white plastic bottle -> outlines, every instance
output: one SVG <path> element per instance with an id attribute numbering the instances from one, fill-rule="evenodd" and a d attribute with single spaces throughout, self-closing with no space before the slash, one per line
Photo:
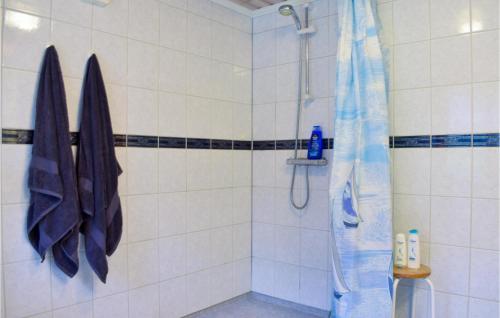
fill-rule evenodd
<path id="1" fill-rule="evenodd" d="M 409 231 L 408 242 L 408 268 L 413 269 L 419 269 L 420 267 L 420 247 L 418 231 L 419 230 L 413 229 Z"/>
<path id="2" fill-rule="evenodd" d="M 401 233 L 396 234 L 395 251 L 395 264 L 396 266 L 401 268 L 407 266 L 407 247 L 405 234 Z"/>

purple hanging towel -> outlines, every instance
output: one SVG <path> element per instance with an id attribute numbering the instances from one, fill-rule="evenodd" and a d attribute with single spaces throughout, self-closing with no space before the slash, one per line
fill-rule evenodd
<path id="1" fill-rule="evenodd" d="M 85 237 L 86 255 L 89 263 L 100 280 L 105 283 L 108 271 L 107 256 L 111 256 L 116 249 L 120 240 L 122 232 L 122 216 L 120 200 L 118 193 L 118 177 L 122 172 L 116 157 L 114 147 L 114 139 L 105 88 L 97 58 L 94 53 L 88 61 L 83 88 L 82 109 L 82 115 L 80 127 L 80 140 L 77 155 L 77 163 L 78 185 L 81 207 L 83 211 L 83 224 L 81 230 Z"/>
<path id="2" fill-rule="evenodd" d="M 55 264 L 67 275 L 72 277 L 77 273 L 79 265 L 78 252 L 79 227 L 81 223 L 81 218 L 78 200 L 75 171 L 71 147 L 67 108 L 63 80 L 57 53 L 53 45 L 46 49 L 39 80 L 36 104 L 36 117 L 28 184 L 30 191 L 30 203 L 28 211 L 27 224 L 28 236 L 31 244 L 44 261 L 47 250 L 52 249 Z"/>

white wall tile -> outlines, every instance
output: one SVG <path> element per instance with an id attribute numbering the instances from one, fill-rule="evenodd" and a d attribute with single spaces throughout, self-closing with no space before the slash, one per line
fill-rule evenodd
<path id="1" fill-rule="evenodd" d="M 471 193 L 471 185 L 472 175 L 471 166 L 472 154 L 470 149 L 466 148 L 461 148 L 451 149 L 448 148 L 444 149 L 432 149 L 432 165 L 431 169 L 432 177 L 431 192 L 433 195 L 456 196 L 469 196 Z"/>
<path id="2" fill-rule="evenodd" d="M 156 89 L 158 86 L 158 65 L 159 61 L 158 57 L 159 53 L 159 47 L 149 44 L 132 40 L 128 40 L 128 85 L 151 89 Z"/>
<path id="3" fill-rule="evenodd" d="M 187 0 L 187 10 L 195 14 L 202 16 L 206 18 L 210 18 L 212 13 L 211 6 L 212 5 L 211 1 L 207 0 Z"/>
<path id="4" fill-rule="evenodd" d="M 159 276 L 159 267 L 158 244 L 158 240 L 152 240 L 128 244 L 128 271 L 129 287 L 130 289 L 139 287 L 158 282 Z M 129 293 L 131 297 L 130 301 L 133 302 L 131 290 Z"/>
<path id="5" fill-rule="evenodd" d="M 275 104 L 264 104 L 260 105 L 253 105 L 253 140 L 274 140 L 275 136 Z"/>
<path id="6" fill-rule="evenodd" d="M 274 296 L 283 299 L 294 302 L 297 302 L 299 299 L 299 291 L 300 271 L 300 267 L 298 266 L 285 263 L 281 263 L 275 262 L 274 281 Z"/>
<path id="7" fill-rule="evenodd" d="M 171 92 L 179 94 L 182 94 L 186 92 L 187 84 L 187 58 L 185 53 L 165 48 L 160 48 L 159 69 L 159 89 L 163 91 Z"/>
<path id="8" fill-rule="evenodd" d="M 159 123 L 158 128 L 158 132 L 160 136 L 175 136 L 182 137 L 186 136 L 187 115 L 186 114 L 186 97 L 183 95 L 160 92 L 159 95 L 159 115 L 158 119 Z"/>
<path id="9" fill-rule="evenodd" d="M 472 99 L 471 85 L 461 85 L 459 86 L 454 86 L 436 87 L 432 89 L 432 134 L 443 134 L 466 133 L 472 130 L 472 107 L 471 103 Z"/>
<path id="10" fill-rule="evenodd" d="M 298 211 L 291 205 L 289 189 L 275 188 L 275 206 L 274 204 L 275 218 L 274 223 L 279 225 L 290 226 L 299 226 L 301 219 Z M 302 195 L 298 195 L 294 197 L 300 200 Z"/>
<path id="11" fill-rule="evenodd" d="M 210 136 L 215 139 L 232 139 L 233 133 L 233 104 L 229 102 L 219 101 L 214 101 L 211 106 L 212 110 L 211 125 L 211 132 Z"/>
<path id="12" fill-rule="evenodd" d="M 187 97 L 187 106 L 186 110 L 187 118 L 187 137 L 198 138 L 205 138 L 211 135 L 211 131 L 211 120 L 210 120 L 212 112 L 211 105 L 211 101 L 207 99 L 195 97 Z"/>
<path id="13" fill-rule="evenodd" d="M 267 187 L 254 187 L 252 195 L 253 202 L 252 209 L 252 221 L 257 222 L 270 223 L 274 223 L 275 215 L 275 189 Z"/>
<path id="14" fill-rule="evenodd" d="M 177 192 L 175 193 L 169 193 L 159 194 L 159 236 L 169 236 L 178 234 L 182 234 L 186 232 L 186 192 Z"/>
<path id="15" fill-rule="evenodd" d="M 274 295 L 274 274 L 275 276 L 274 267 L 274 262 L 254 257 L 252 259 L 252 291 L 269 295 Z M 255 254 L 252 255 L 255 256 Z"/>
<path id="16" fill-rule="evenodd" d="M 472 76 L 474 81 L 490 81 L 499 80 L 499 66 L 500 66 L 498 57 L 500 53 L 499 44 L 499 32 L 498 30 L 492 31 L 477 33 L 472 34 L 472 50 L 473 54 L 472 65 Z"/>
<path id="17" fill-rule="evenodd" d="M 198 311 L 207 307 L 211 305 L 210 298 L 210 294 L 211 287 L 210 280 L 211 270 L 205 270 L 199 272 L 188 275 L 186 279 L 187 281 L 187 304 L 188 312 L 193 312 Z"/>
<path id="18" fill-rule="evenodd" d="M 433 38 L 446 36 L 469 32 L 470 32 L 470 21 L 469 0 L 430 0 L 431 18 L 431 33 Z"/>
<path id="19" fill-rule="evenodd" d="M 212 58 L 226 63 L 233 63 L 233 29 L 226 25 L 221 24 L 219 19 L 211 22 L 211 54 Z"/>
<path id="20" fill-rule="evenodd" d="M 431 40 L 431 53 L 432 85 L 446 85 L 466 83 L 470 82 L 472 77 L 471 64 L 471 54 L 470 35 L 463 35 L 459 36 L 451 37 L 440 39 Z"/>
<path id="21" fill-rule="evenodd" d="M 300 226 L 304 228 L 324 230 L 328 230 L 330 222 L 329 217 L 329 196 L 328 191 L 324 190 L 313 190 L 310 194 L 310 200 L 305 212 L 301 217 Z"/>
<path id="22" fill-rule="evenodd" d="M 394 178 L 394 192 L 404 194 L 430 194 L 431 153 L 430 149 L 394 149 L 394 169 L 395 173 Z"/>
<path id="23" fill-rule="evenodd" d="M 70 316 L 72 317 L 79 318 L 92 318 L 93 316 L 93 309 L 91 301 L 86 303 L 84 303 L 71 306 L 59 309 L 54 311 L 53 313 L 53 317 L 58 318 L 62 318 Z"/>
<path id="24" fill-rule="evenodd" d="M 402 1 L 395 1 L 393 6 L 394 14 L 393 12 L 394 20 L 394 39 L 395 43 L 402 43 L 426 40 L 430 37 L 430 18 L 429 1 L 418 1 L 404 0 Z"/>
<path id="25" fill-rule="evenodd" d="M 187 219 L 186 217 L 187 232 L 190 232 L 204 230 L 210 228 L 211 214 L 212 214 L 211 207 L 211 191 L 206 190 L 204 191 L 191 191 L 187 193 Z"/>
<path id="26" fill-rule="evenodd" d="M 233 259 L 238 260 L 247 258 L 251 256 L 251 223 L 241 223 L 243 224 L 233 225 Z"/>
<path id="27" fill-rule="evenodd" d="M 129 194 L 144 194 L 157 193 L 158 185 L 157 179 L 158 175 L 158 149 L 128 148 L 127 151 L 128 185 Z"/>
<path id="28" fill-rule="evenodd" d="M 210 230 L 210 243 L 211 265 L 214 266 L 220 265 L 231 262 L 233 258 L 233 231 L 231 226 L 227 226 L 214 229 Z"/>
<path id="29" fill-rule="evenodd" d="M 184 234 L 182 235 L 169 237 L 160 239 L 158 245 L 159 243 L 159 266 L 160 280 L 164 280 L 175 277 L 183 275 L 186 273 L 186 260 L 187 246 L 186 235 Z"/>
<path id="30" fill-rule="evenodd" d="M 495 317 L 499 315 L 499 309 L 498 302 L 494 302 L 480 299 L 470 298 L 469 307 L 469 318 L 479 318 L 491 316 L 491 317 Z"/>
<path id="31" fill-rule="evenodd" d="M 159 149 L 159 192 L 171 192 L 186 191 L 186 149 Z"/>
<path id="32" fill-rule="evenodd" d="M 325 270 L 327 270 L 330 250 L 329 247 L 329 241 L 330 233 L 327 231 L 312 230 L 306 229 L 302 229 L 300 233 L 300 245 L 301 243 L 300 252 L 300 265 L 307 267 Z"/>
<path id="33" fill-rule="evenodd" d="M 271 224 L 259 223 L 254 222 L 252 228 L 252 257 L 259 257 L 269 259 L 274 259 L 275 251 L 275 226 Z"/>
<path id="34" fill-rule="evenodd" d="M 95 318 L 120 318 L 128 315 L 128 293 L 122 293 L 120 294 L 113 295 L 103 298 L 95 299 L 93 303 L 93 314 Z"/>
<path id="35" fill-rule="evenodd" d="M 196 190 L 209 189 L 211 185 L 211 175 L 205 172 L 210 170 L 211 162 L 210 152 L 205 150 L 189 149 L 187 152 L 187 186 L 188 190 Z"/>
<path id="36" fill-rule="evenodd" d="M 468 291 L 469 275 L 469 262 L 470 252 L 468 248 L 443 245 L 437 245 L 431 244 L 431 261 L 430 265 L 432 269 L 432 274 L 431 278 L 437 291 L 439 291 L 461 295 L 467 295 Z M 453 263 L 449 261 L 453 259 Z"/>
<path id="37" fill-rule="evenodd" d="M 28 180 L 28 169 L 31 158 L 31 146 L 27 145 L 2 145 L 2 162 L 1 160 L 2 168 L 2 184 L 9 184 L 9 186 L 2 186 L 2 204 L 29 202 L 29 192 L 27 184 Z"/>
<path id="38" fill-rule="evenodd" d="M 42 16 L 46 17 L 50 17 L 51 13 L 51 0 L 6 0 L 4 3 L 5 7 L 11 9 Z"/>
<path id="39" fill-rule="evenodd" d="M 108 105 L 112 124 L 113 134 L 126 134 L 128 122 L 127 123 L 128 98 L 127 87 L 111 84 L 107 86 L 107 91 Z M 77 130 L 77 125 L 75 122 L 75 130 Z M 70 125 L 70 130 L 72 130 L 71 123 Z M 81 84 L 77 86 L 80 88 Z"/>
<path id="40" fill-rule="evenodd" d="M 75 24 L 86 27 L 90 27 L 91 23 L 92 10 L 92 6 L 88 3 L 83 2 L 76 0 L 64 1 L 66 0 L 52 0 L 52 18 L 58 20 Z"/>
<path id="41" fill-rule="evenodd" d="M 2 127 L 7 128 L 18 128 L 31 129 L 34 127 L 35 117 L 35 110 L 36 102 L 32 94 L 27 94 L 27 92 L 35 93 L 38 79 L 38 75 L 35 73 L 5 68 L 3 69 L 2 94 Z"/>
<path id="42" fill-rule="evenodd" d="M 274 153 L 274 151 L 253 151 L 253 186 L 273 186 L 275 181 Z"/>
<path id="43" fill-rule="evenodd" d="M 247 292 L 251 290 L 252 279 L 251 266 L 251 259 L 247 258 L 233 263 L 234 267 L 234 285 L 235 285 L 234 289 L 235 295 L 240 295 Z"/>
<path id="44" fill-rule="evenodd" d="M 250 187 L 244 187 L 240 188 L 233 188 L 233 223 L 237 224 L 251 221 L 252 217 L 252 193 Z"/>
<path id="45" fill-rule="evenodd" d="M 138 196 L 128 196 L 127 199 L 128 227 L 128 238 L 129 242 L 134 242 L 157 238 L 158 236 L 158 199 L 157 195 L 140 195 Z"/>
<path id="46" fill-rule="evenodd" d="M 131 290 L 129 293 L 129 317 L 132 318 L 159 318 L 159 286 L 155 284 Z"/>
<path id="47" fill-rule="evenodd" d="M 160 22 L 159 41 L 160 45 L 170 48 L 185 51 L 187 46 L 187 15 L 184 10 L 160 3 L 160 11 L 159 16 Z"/>
<path id="48" fill-rule="evenodd" d="M 499 149 L 494 147 L 492 148 L 477 148 L 473 149 L 472 191 L 473 197 L 482 198 L 499 198 Z"/>
<path id="49" fill-rule="evenodd" d="M 499 248 L 498 232 L 499 220 L 499 200 L 483 199 L 473 199 L 472 202 L 471 235 L 471 246 L 477 248 L 498 250 Z"/>
<path id="50" fill-rule="evenodd" d="M 491 251 L 471 249 L 471 259 L 470 288 L 469 295 L 472 297 L 486 299 L 499 302 L 499 253 L 496 251 Z"/>
<path id="51" fill-rule="evenodd" d="M 275 260 L 278 261 L 296 265 L 300 264 L 300 231 L 298 228 L 285 226 L 276 225 L 274 228 L 275 234 Z"/>
<path id="52" fill-rule="evenodd" d="M 499 111 L 500 107 L 499 100 L 499 82 L 487 82 L 483 83 L 473 84 L 473 129 L 474 133 L 488 132 L 497 131 L 500 125 L 499 121 L 500 115 Z"/>
<path id="53" fill-rule="evenodd" d="M 435 296 L 436 306 L 436 316 L 441 317 L 452 317 L 463 318 L 467 317 L 467 299 L 466 297 L 450 294 L 437 292 Z"/>
<path id="54" fill-rule="evenodd" d="M 395 91 L 394 94 L 394 134 L 400 136 L 419 135 L 430 134 L 431 130 L 431 90 L 427 88 L 415 89 Z"/>
<path id="55" fill-rule="evenodd" d="M 301 303 L 311 306 L 325 309 L 329 307 L 327 296 L 327 272 L 319 270 L 301 267 L 300 276 L 300 299 Z"/>
<path id="56" fill-rule="evenodd" d="M 232 153 L 233 164 L 232 162 L 233 170 L 233 182 L 234 186 L 251 186 L 251 170 L 252 162 L 251 164 L 252 155 L 247 151 L 243 151 L 233 150 Z"/>
<path id="57" fill-rule="evenodd" d="M 394 227 L 394 233 L 402 233 L 408 236 L 408 231 L 411 229 L 418 229 L 421 242 L 422 241 L 430 241 L 430 235 L 431 201 L 429 196 L 395 194 L 394 199 L 393 221 Z"/>
<path id="58" fill-rule="evenodd" d="M 129 28 L 128 33 L 129 37 L 138 40 L 157 44 L 159 40 L 159 4 L 158 0 L 133 0 L 129 2 Z"/>
<path id="59" fill-rule="evenodd" d="M 498 28 L 499 24 L 498 14 L 499 6 L 498 2 L 494 0 L 471 0 L 471 11 L 472 27 L 472 31 L 479 31 Z"/>
<path id="60" fill-rule="evenodd" d="M 232 263 L 228 263 L 223 265 L 215 267 L 211 269 L 210 278 L 210 287 L 211 291 L 210 298 L 210 304 L 216 304 L 225 301 L 233 297 L 234 293 L 233 288 L 234 290 L 233 277 L 234 277 L 233 264 Z"/>
<path id="61" fill-rule="evenodd" d="M 254 105 L 269 103 L 275 102 L 276 98 L 276 67 L 268 67 L 270 68 L 254 69 L 253 74 L 253 101 Z"/>
<path id="62" fill-rule="evenodd" d="M 449 198 L 433 196 L 431 200 L 431 239 L 433 243 L 442 244 L 448 244 L 458 246 L 469 246 L 470 242 L 470 233 L 471 203 L 469 198 Z"/>
<path id="63" fill-rule="evenodd" d="M 39 258 L 39 257 L 29 242 L 26 229 L 26 215 L 28 208 L 28 204 L 15 205 L 4 205 L 2 208 L 3 211 L 2 216 L 2 239 L 5 245 L 3 249 L 3 262 L 6 263 L 21 261 L 25 261 Z"/>
<path id="64" fill-rule="evenodd" d="M 211 57 L 211 22 L 206 18 L 192 14 L 188 14 L 187 19 L 187 51 L 190 53 L 206 57 Z"/>
<path id="65" fill-rule="evenodd" d="M 209 268 L 211 264 L 211 250 L 210 231 L 206 230 L 208 231 L 204 231 L 189 233 L 187 236 L 186 269 L 187 273 L 191 273 L 205 269 Z"/>
<path id="66" fill-rule="evenodd" d="M 210 201 L 210 227 L 217 227 L 231 225 L 233 222 L 233 191 L 230 187 L 226 189 L 215 189 L 211 191 L 210 196 L 211 196 Z"/>
<path id="67" fill-rule="evenodd" d="M 299 58 L 299 39 L 295 25 L 287 25 L 289 26 L 282 27 L 276 30 L 276 64 L 283 64 L 293 62 L 297 62 Z M 263 52 L 256 52 L 260 56 Z"/>
<path id="68" fill-rule="evenodd" d="M 17 317 L 21 317 L 43 312 L 51 309 L 50 272 L 50 261 L 46 260 L 43 264 L 38 261 L 29 261 L 21 263 L 3 265 L 4 273 L 5 307 L 5 312 L 7 316 Z M 30 300 L 28 303 L 26 299 Z"/>
<path id="69" fill-rule="evenodd" d="M 394 66 L 395 68 L 394 81 L 396 89 L 416 88 L 429 86 L 431 77 L 430 70 L 430 44 L 427 42 L 418 42 L 418 43 L 399 45 L 394 47 Z"/>
<path id="70" fill-rule="evenodd" d="M 162 282 L 160 285 L 160 317 L 180 317 L 184 316 L 187 312 L 186 293 L 186 279 L 183 275 L 183 277 L 176 278 L 166 281 Z"/>
<path id="71" fill-rule="evenodd" d="M 50 21 L 47 19 L 16 11 L 6 10 L 4 16 L 3 53 L 3 66 L 12 67 L 25 70 L 38 71 L 41 64 L 43 53 L 46 47 L 50 42 Z M 25 26 L 18 21 L 28 21 Z"/>
<path id="72" fill-rule="evenodd" d="M 106 6 L 93 6 L 93 14 L 92 12 L 93 21 L 92 25 L 95 29 L 106 32 L 123 36 L 126 36 L 128 33 L 128 17 L 129 1 L 125 0 L 117 0 L 110 3 Z"/>

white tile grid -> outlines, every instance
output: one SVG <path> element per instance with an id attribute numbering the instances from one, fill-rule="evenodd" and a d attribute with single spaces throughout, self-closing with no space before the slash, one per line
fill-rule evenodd
<path id="1" fill-rule="evenodd" d="M 419 227 L 422 231 L 422 250 L 424 262 L 430 262 L 434 274 L 432 278 L 437 290 L 437 315 L 445 317 L 482 317 L 498 315 L 498 218 L 499 212 L 498 189 L 498 148 L 435 149 L 395 149 L 394 169 L 395 231 L 406 231 L 410 228 Z M 495 115 L 498 111 L 498 68 L 495 63 L 498 58 L 497 40 L 498 28 L 498 1 L 462 1 L 464 10 L 459 10 L 460 5 L 456 1 L 436 0 L 423 1 L 389 0 L 378 6 L 394 14 L 383 13 L 382 21 L 393 34 L 385 37 L 396 42 L 387 44 L 390 49 L 407 46 L 428 46 L 430 58 L 417 68 L 412 69 L 407 56 L 392 62 L 397 77 L 410 84 L 402 87 L 400 82 L 392 86 L 391 94 L 397 95 L 393 121 L 394 135 L 402 135 L 499 132 L 499 125 Z M 417 316 L 429 314 L 428 293 L 417 302 Z M 486 46 L 473 46 L 473 38 L 485 38 L 490 35 L 493 51 Z M 450 93 L 462 87 L 469 92 L 473 88 L 473 95 L 466 93 L 464 98 L 453 101 L 457 93 Z M 441 42 L 447 44 L 443 47 L 446 51 L 441 59 L 436 49 Z M 415 8 L 405 11 L 414 6 L 429 6 L 429 12 Z M 464 47 L 450 52 L 452 46 L 461 42 Z M 404 297 L 399 298 L 401 310 L 406 306 Z M 418 284 L 419 292 L 428 289 L 422 284 Z M 421 214 L 417 222 L 411 212 Z M 485 118 L 485 107 L 491 115 L 489 119 Z M 482 213 L 488 217 L 488 223 L 481 217 Z M 471 24 L 473 33 L 465 31 Z M 414 81 L 418 76 L 425 81 Z M 473 17 L 467 16 L 471 8 Z M 458 303 L 462 309 L 456 311 Z M 422 77 L 422 72 L 429 74 Z"/>
<path id="2" fill-rule="evenodd" d="M 290 167 L 285 164 L 285 159 L 293 155 L 291 150 L 267 151 L 253 151 L 253 180 L 252 287 L 255 291 L 318 308 L 329 309 L 330 305 L 329 279 L 328 214 L 328 167 L 310 171 L 311 189 L 311 200 L 308 208 L 301 217 L 289 204 Z M 298 39 L 291 19 L 274 14 L 254 18 L 254 41 L 260 41 L 254 47 L 254 85 L 253 140 L 293 139 L 296 107 L 296 82 L 298 51 Z M 311 12 L 313 25 L 318 26 L 318 33 L 311 37 L 311 89 L 315 99 L 313 103 L 305 106 L 301 120 L 300 138 L 308 138 L 312 124 L 321 124 L 327 137 L 332 136 L 333 127 L 328 120 L 333 114 L 334 93 L 330 89 L 332 66 L 335 62 L 336 47 L 330 44 L 336 36 L 336 11 L 329 15 L 328 5 L 332 6 L 335 1 L 319 1 Z M 296 183 L 296 200 L 304 200 L 304 171 L 298 169 Z M 325 156 L 330 157 L 330 151 L 326 150 Z M 302 14 L 299 7 L 297 13 Z M 301 150 L 300 155 L 306 155 Z"/>
<path id="3" fill-rule="evenodd" d="M 149 309 L 154 316 L 169 310 L 158 302 L 158 293 L 165 300 L 163 285 L 179 283 L 198 273 L 189 274 L 183 269 L 165 269 L 166 264 L 182 262 L 178 255 L 168 249 L 166 255 L 172 255 L 172 260 L 164 261 L 166 240 L 189 235 L 185 228 L 173 233 L 160 222 L 159 200 L 164 196 L 188 193 L 186 187 L 187 172 L 161 170 L 161 153 L 175 155 L 173 149 L 133 149 L 119 148 L 120 163 L 126 172 L 119 182 L 124 220 L 124 231 L 120 249 L 109 260 L 110 269 L 108 285 L 102 285 L 92 274 L 82 254 L 82 266 L 79 275 L 85 272 L 88 277 L 82 280 L 72 279 L 71 284 L 63 283 L 61 287 L 51 286 L 56 270 L 49 257 L 42 265 L 45 274 L 30 278 L 20 274 L 6 275 L 6 313 L 10 316 L 23 316 L 35 314 L 110 317 L 135 316 L 138 311 L 141 316 Z M 186 92 L 168 88 L 162 92 L 158 90 L 159 75 L 148 76 L 157 73 L 159 57 L 158 49 L 167 50 L 186 56 L 186 50 L 179 47 L 178 38 L 165 38 L 165 33 L 151 38 L 160 29 L 155 21 L 149 30 L 134 30 L 134 42 L 153 53 L 154 58 L 127 62 L 127 36 L 130 32 L 128 0 L 115 0 L 106 10 L 96 7 L 86 15 L 75 15 L 70 11 L 82 5 L 79 1 L 69 3 L 55 11 L 54 5 L 47 1 L 48 10 L 40 9 L 26 1 L 10 1 L 8 6 L 18 11 L 8 11 L 39 22 L 41 28 L 28 39 L 19 33 L 4 37 L 4 56 L 3 73 L 16 74 L 9 83 L 17 81 L 26 87 L 25 91 L 34 91 L 39 59 L 45 46 L 51 42 L 57 45 L 65 78 L 71 126 L 71 130 L 77 130 L 77 110 L 71 110 L 77 104 L 86 56 L 73 56 L 71 52 L 91 52 L 92 46 L 98 54 L 108 87 L 108 99 L 125 106 L 125 111 L 111 109 L 112 112 L 122 114 L 114 125 L 116 132 L 126 134 L 158 134 L 156 129 L 165 130 L 158 118 L 158 93 L 175 93 L 186 96 Z M 250 173 L 239 171 L 233 183 L 232 164 L 230 164 L 230 182 L 216 187 L 230 190 L 231 214 L 234 200 L 239 204 L 229 224 L 210 226 L 209 231 L 228 230 L 231 235 L 228 241 L 238 240 L 233 252 L 221 262 L 216 258 L 201 270 L 218 279 L 205 286 L 206 291 L 220 285 L 229 284 L 225 294 L 212 297 L 207 306 L 250 290 L 249 236 L 236 235 L 233 240 L 232 233 L 244 234 L 250 219 Z M 23 224 L 25 220 L 17 215 L 24 212 L 28 198 L 25 188 L 30 147 L 2 145 L 3 184 L 16 180 L 11 187 L 3 187 L 2 196 L 5 200 L 2 209 L 13 213 L 3 213 L 3 232 L 7 234 L 5 224 L 20 229 L 10 237 L 4 237 L 5 244 L 19 246 L 21 252 L 27 245 Z M 32 129 L 32 119 L 26 120 L 26 114 L 32 114 L 32 100 L 18 94 L 14 88 L 3 83 L 3 127 Z M 219 8 L 210 23 L 224 25 L 231 30 L 231 38 L 240 41 L 240 50 L 249 50 L 251 28 L 248 19 L 227 9 L 223 20 Z M 156 96 L 151 108 L 154 112 L 145 117 L 143 106 L 138 103 L 136 118 L 146 118 L 143 122 L 127 121 L 127 103 L 120 95 L 127 96 L 128 86 Z M 89 45 L 67 52 L 64 47 L 71 39 L 56 41 L 51 35 L 50 25 L 63 25 L 88 35 Z M 226 102 L 233 107 L 250 104 L 251 83 L 247 80 L 238 80 L 241 85 L 221 99 L 203 96 L 213 104 Z M 7 271 L 39 264 L 36 256 L 26 250 L 20 254 L 13 250 L 6 254 L 3 267 Z M 139 218 L 145 227 L 140 228 L 127 226 L 128 218 L 139 220 L 136 212 L 127 213 L 127 202 L 132 199 L 150 205 L 148 218 Z M 235 71 L 235 78 L 250 77 L 248 58 L 230 59 L 226 58 L 226 64 Z M 234 155 L 229 151 L 229 162 L 235 161 L 234 169 L 250 170 L 251 166 L 240 162 L 249 162 L 251 153 Z M 185 315 L 199 308 L 188 308 L 186 296 L 178 293 L 174 315 Z M 133 70 L 133 66 L 149 68 L 151 72 L 138 72 L 131 83 L 127 83 L 127 73 Z M 239 128 L 237 139 L 249 139 L 251 134 Z M 153 185 L 140 179 L 146 178 L 140 165 L 152 174 L 147 180 L 154 180 Z M 33 300 L 32 306 L 16 306 L 27 297 Z M 175 179 L 177 186 L 159 181 L 163 177 Z M 232 276 L 220 276 L 222 267 L 231 269 Z M 208 170 L 227 171 L 227 167 L 209 165 Z M 147 18 L 149 7 L 142 7 L 139 13 L 146 13 L 141 19 Z M 54 303 L 54 293 L 66 294 Z M 138 154 L 130 163 L 127 157 L 134 153 Z M 233 139 L 231 122 L 229 128 L 229 139 Z M 181 121 L 188 121 L 187 116 L 180 114 Z M 233 83 L 232 76 L 221 80 Z M 236 118 L 244 124 L 244 120 L 230 115 L 229 120 Z M 208 191 L 217 191 L 210 183 Z M 185 136 L 186 131 L 179 131 L 178 136 Z M 150 3 L 156 7 L 159 3 L 154 0 Z M 213 125 L 218 122 L 220 118 L 213 118 Z M 37 268 L 29 272 L 41 273 Z M 209 2 L 209 13 L 214 6 Z M 242 43 L 238 37 L 247 37 Z M 38 293 L 48 297 L 37 297 Z M 161 2 L 163 8 L 169 6 Z M 210 154 L 213 150 L 203 150 Z M 41 286 L 33 289 L 33 284 Z M 181 207 L 182 214 L 187 211 Z M 27 292 L 34 293 L 32 298 Z M 178 135 L 175 131 L 170 136 Z M 183 220 L 176 220 L 177 225 Z M 26 13 L 42 15 L 33 16 Z"/>

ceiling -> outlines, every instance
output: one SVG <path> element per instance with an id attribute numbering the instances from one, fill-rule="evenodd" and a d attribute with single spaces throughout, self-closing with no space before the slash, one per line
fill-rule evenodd
<path id="1" fill-rule="evenodd" d="M 284 1 L 285 0 L 229 0 L 232 2 L 242 6 L 251 10 L 255 10 L 258 9 Z"/>

